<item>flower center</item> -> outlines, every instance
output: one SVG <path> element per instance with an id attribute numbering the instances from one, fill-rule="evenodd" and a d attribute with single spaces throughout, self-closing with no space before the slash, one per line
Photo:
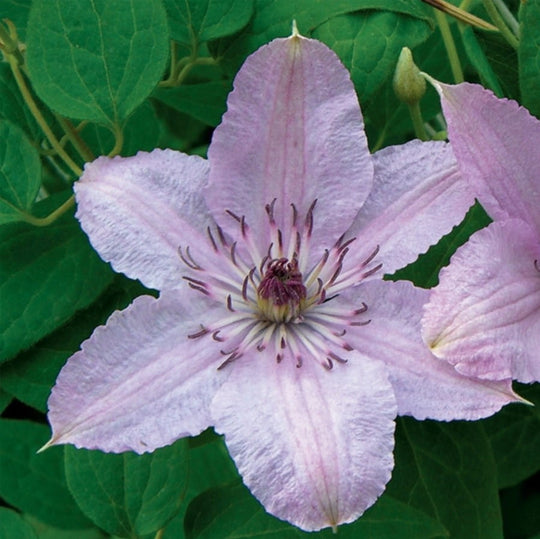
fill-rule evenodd
<path id="1" fill-rule="evenodd" d="M 306 296 L 306 288 L 303 283 L 302 273 L 299 271 L 297 258 L 290 260 L 285 257 L 271 260 L 267 264 L 266 269 L 257 290 L 257 305 L 264 318 L 275 322 L 287 322 L 298 319 Z"/>
<path id="2" fill-rule="evenodd" d="M 309 256 L 314 217 L 315 200 L 308 209 L 303 224 L 299 221 L 297 208 L 292 203 L 292 220 L 284 235 L 274 217 L 274 201 L 264 207 L 268 217 L 269 244 L 265 254 L 245 220 L 227 209 L 226 213 L 238 223 L 240 231 L 235 242 L 231 241 L 217 224 L 214 232 L 208 227 L 210 255 L 203 266 L 193 258 L 188 246 L 179 246 L 179 255 L 189 272 L 183 278 L 191 288 L 223 304 L 221 316 L 209 323 L 199 324 L 199 329 L 186 336 L 191 339 L 198 339 L 208 335 L 221 346 L 219 353 L 226 358 L 217 368 L 221 369 L 248 353 L 264 353 L 275 358 L 276 364 L 288 357 L 300 368 L 306 356 L 318 362 L 326 369 L 332 369 L 335 362 L 344 363 L 348 360 L 341 354 L 354 350 L 345 337 L 347 332 L 371 322 L 364 315 L 368 309 L 367 304 L 351 305 L 346 301 L 334 301 L 345 290 L 355 286 L 381 269 L 381 264 L 376 261 L 378 246 L 364 259 L 346 263 L 345 259 L 356 238 L 345 239 L 344 235 L 322 253 L 318 261 Z"/>

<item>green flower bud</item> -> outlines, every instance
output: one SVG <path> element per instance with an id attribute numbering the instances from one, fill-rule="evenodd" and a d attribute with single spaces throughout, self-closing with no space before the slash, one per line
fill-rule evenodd
<path id="1" fill-rule="evenodd" d="M 410 49 L 404 46 L 399 57 L 394 75 L 393 86 L 395 93 L 399 100 L 409 105 L 413 105 L 419 102 L 426 90 L 426 82 L 420 71 L 414 62 Z"/>

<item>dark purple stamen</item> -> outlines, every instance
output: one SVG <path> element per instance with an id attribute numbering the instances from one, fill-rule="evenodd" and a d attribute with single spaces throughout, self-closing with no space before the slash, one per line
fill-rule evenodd
<path id="1" fill-rule="evenodd" d="M 298 306 L 301 300 L 306 299 L 306 288 L 303 283 L 302 275 L 298 268 L 298 263 L 296 259 L 289 261 L 287 258 L 273 259 L 268 265 L 264 276 L 257 289 L 260 296 L 264 299 L 268 300 L 275 306 L 291 305 Z"/>

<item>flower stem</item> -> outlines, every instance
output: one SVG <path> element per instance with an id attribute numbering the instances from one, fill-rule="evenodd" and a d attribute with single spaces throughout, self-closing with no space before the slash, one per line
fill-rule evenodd
<path id="1" fill-rule="evenodd" d="M 35 226 L 46 226 L 51 224 L 59 218 L 73 207 L 75 203 L 75 198 L 72 194 L 66 201 L 55 210 L 46 217 L 40 218 L 34 216 L 23 212 L 21 212 L 21 216 L 25 222 Z"/>
<path id="2" fill-rule="evenodd" d="M 411 118 L 416 136 L 420 140 L 424 141 L 428 140 L 428 136 L 425 128 L 419 102 L 414 102 L 416 103 L 409 104 L 408 107 Z"/>
<path id="3" fill-rule="evenodd" d="M 464 82 L 464 75 L 455 44 L 448 21 L 445 14 L 434 8 L 436 18 L 448 56 L 455 83 L 459 83 Z"/>
<path id="4" fill-rule="evenodd" d="M 483 5 L 486 10 L 492 21 L 499 30 L 508 43 L 516 50 L 519 46 L 519 41 L 512 31 L 506 23 L 503 17 L 497 8 L 492 0 L 483 0 Z"/>

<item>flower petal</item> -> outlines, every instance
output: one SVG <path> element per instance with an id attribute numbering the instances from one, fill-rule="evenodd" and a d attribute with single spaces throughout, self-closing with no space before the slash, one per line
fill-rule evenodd
<path id="1" fill-rule="evenodd" d="M 305 530 L 311 531 L 352 521 L 359 517 L 382 493 L 391 473 L 395 408 L 395 401 L 383 367 L 380 363 L 353 360 L 349 364 L 336 366 L 333 371 L 326 371 L 315 361 L 307 361 L 298 369 L 294 362 L 285 360 L 278 365 L 273 356 L 258 356 L 233 365 L 229 379 L 220 389 L 212 405 L 212 411 L 217 431 L 225 434 L 226 444 L 247 486 L 270 513 Z"/>
<path id="2" fill-rule="evenodd" d="M 207 240 L 202 233 L 212 221 L 200 192 L 207 182 L 208 162 L 196 156 L 190 156 L 170 150 L 155 150 L 151 153 L 139 152 L 136 156 L 125 158 L 117 157 L 113 158 L 101 157 L 86 166 L 81 179 L 74 185 L 78 207 L 76 215 L 94 247 L 103 259 L 111 263 L 115 270 L 142 281 L 147 287 L 159 289 L 178 287 L 181 280 L 180 275 L 185 268 L 178 255 L 178 247 L 187 243 L 197 245 Z"/>
<path id="3" fill-rule="evenodd" d="M 540 122 L 514 101 L 498 98 L 490 91 L 476 84 L 449 85 L 436 83 L 442 102 L 443 109 L 448 125 L 448 134 L 463 174 L 471 183 L 477 197 L 493 219 L 516 217 L 534 224 L 540 231 L 540 191 L 537 184 L 540 177 L 540 160 L 537 155 L 540 144 Z"/>
<path id="4" fill-rule="evenodd" d="M 156 299 L 149 296 L 140 296 L 124 311 L 114 313 L 109 319 L 106 326 L 99 327 L 83 345 L 81 350 L 71 357 L 60 373 L 49 400 L 49 418 L 53 431 L 51 444 L 71 443 L 79 447 L 115 452 L 130 450 L 143 453 L 171 443 L 184 436 L 197 434 L 210 425 L 209 402 L 227 374 L 216 370 L 220 360 L 219 351 L 196 339 L 188 339 L 187 335 L 194 329 L 201 329 L 194 321 L 213 314 L 211 305 L 174 294 Z"/>
<path id="5" fill-rule="evenodd" d="M 422 142 L 415 140 L 403 145 L 388 147 L 374 154 L 375 174 L 373 189 L 350 230 L 348 235 L 357 237 L 358 247 L 349 254 L 351 261 L 360 261 L 368 256 L 376 246 L 380 247 L 378 258 L 383 264 L 383 272 L 391 273 L 413 261 L 462 220 L 466 212 L 474 202 L 474 198 L 468 186 L 459 173 L 456 161 L 449 145 L 443 142 Z"/>
<path id="6" fill-rule="evenodd" d="M 228 109 L 220 126 L 215 130 L 209 152 L 211 171 L 206 197 L 215 219 L 232 234 L 238 232 L 224 214 L 225 208 L 244 217 L 260 241 L 266 244 L 268 223 L 264 207 L 276 199 L 274 212 L 278 226 L 285 231 L 290 225 L 292 214 L 290 204 L 294 203 L 302 220 L 314 199 L 318 200 L 317 220 L 325 223 L 315 231 L 314 245 L 318 245 L 322 237 L 332 239 L 323 243 L 322 249 L 332 243 L 347 229 L 371 189 L 373 168 L 363 128 L 363 121 L 354 88 L 347 71 L 333 52 L 320 42 L 294 35 L 286 39 L 276 39 L 247 58 L 235 79 L 234 88 L 228 99 Z"/>
<path id="7" fill-rule="evenodd" d="M 420 421 L 427 418 L 441 420 L 466 419 L 477 419 L 491 415 L 507 404 L 520 399 L 513 393 L 510 379 L 497 382 L 476 379 L 459 374 L 450 364 L 435 357 L 422 341 L 420 330 L 422 308 L 429 296 L 429 291 L 415 287 L 407 281 L 371 281 L 358 287 L 351 292 L 368 305 L 367 313 L 372 321 L 366 326 L 351 329 L 347 334 L 348 342 L 361 354 L 371 359 L 383 361 L 387 367 L 398 405 L 398 415 L 411 415 Z"/>
<path id="8" fill-rule="evenodd" d="M 449 266 L 441 271 L 439 285 L 433 289 L 423 320 L 424 338 L 435 354 L 451 362 L 460 372 L 488 379 L 501 379 L 511 377 L 522 382 L 540 381 L 540 362 L 538 355 L 540 344 L 540 274 L 536 266 L 536 260 L 540 259 L 540 242 L 537 234 L 526 222 L 516 219 L 493 223 L 472 235 L 468 242 L 455 253 Z"/>

